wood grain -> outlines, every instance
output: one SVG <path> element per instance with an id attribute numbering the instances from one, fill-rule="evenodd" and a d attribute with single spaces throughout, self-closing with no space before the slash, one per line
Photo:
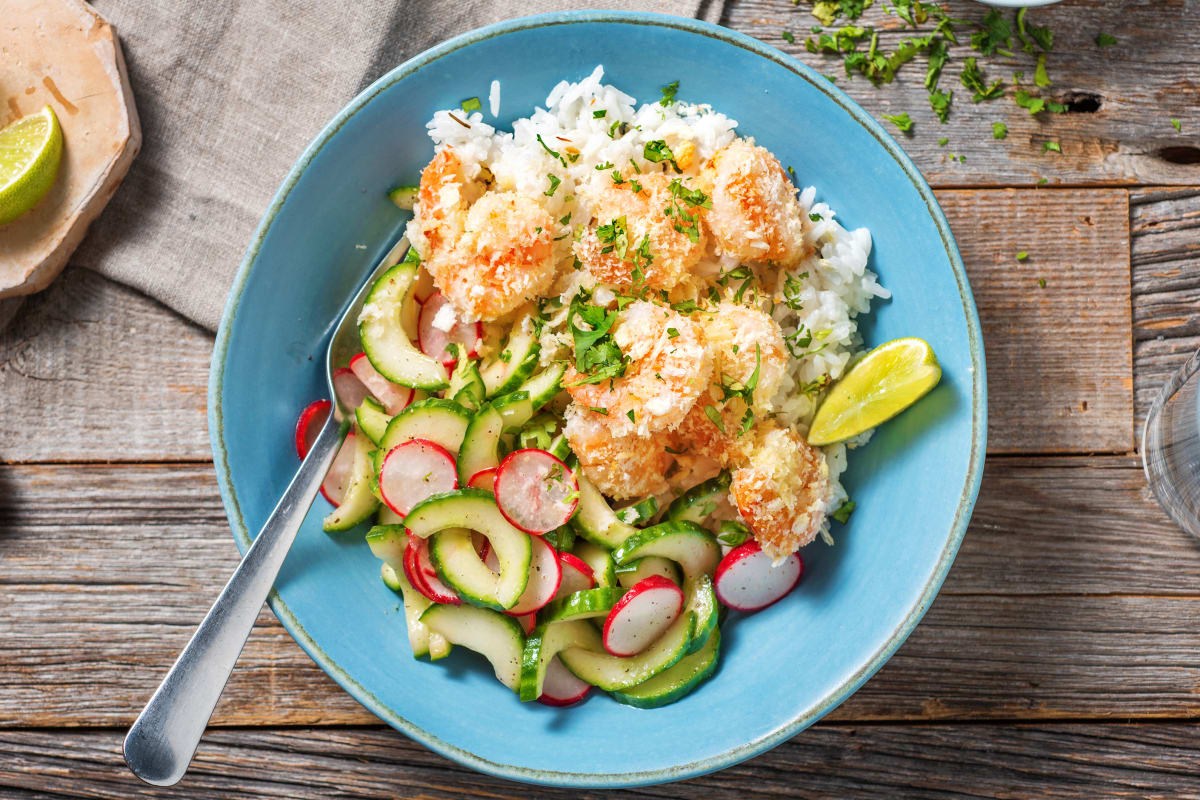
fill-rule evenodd
<path id="1" fill-rule="evenodd" d="M 1195 0 L 1133 0 L 1121 3 L 1067 3 L 1029 11 L 1031 24 L 1050 26 L 1056 38 L 1046 66 L 1054 85 L 1040 93 L 1032 86 L 1036 57 L 1016 50 L 1015 58 L 981 57 L 979 63 L 988 80 L 1005 79 L 1005 98 L 974 104 L 958 79 L 965 57 L 980 55 L 969 48 L 970 26 L 959 27 L 960 46 L 951 47 L 952 61 L 944 68 L 939 87 L 955 92 L 949 123 L 940 125 L 930 106 L 924 85 L 926 60 L 922 57 L 900 69 L 894 82 L 877 88 L 864 78 L 846 79 L 840 58 L 806 53 L 803 44 L 815 23 L 808 0 L 737 0 L 722 23 L 759 39 L 836 78 L 836 84 L 873 115 L 908 113 L 915 123 L 911 136 L 901 134 L 889 123 L 883 123 L 934 186 L 1034 185 L 1044 177 L 1051 184 L 1200 184 L 1200 29 L 1195 24 Z M 1024 86 L 1074 109 L 1064 114 L 1041 113 L 1035 119 L 1013 102 L 1013 72 L 1024 72 Z M 880 30 L 879 49 L 894 52 L 899 40 L 915 34 L 876 2 L 859 22 Z M 952 17 L 979 20 L 987 9 L 966 0 L 941 2 Z M 1093 40 L 1100 31 L 1117 36 L 1119 45 L 1100 49 Z M 992 122 L 1005 122 L 1009 133 L 1003 141 L 993 139 Z M 1063 153 L 1041 151 L 1046 141 L 1059 141 Z M 781 39 L 785 28 L 795 36 L 795 45 Z M 1182 131 L 1173 129 L 1170 119 L 1179 119 Z M 917 34 L 930 33 L 933 25 L 925 24 Z M 937 143 L 942 136 L 951 139 L 945 147 Z M 961 161 L 951 160 L 950 153 L 965 156 Z"/>
<path id="2" fill-rule="evenodd" d="M 990 412 L 1005 424 L 992 426 L 988 445 L 993 452 L 1124 451 L 1130 450 L 1129 280 L 1123 191 L 1091 190 L 1071 194 L 1024 191 L 947 191 L 939 195 L 960 244 L 980 309 L 989 364 Z M 210 459 L 205 408 L 211 337 L 157 303 L 86 270 L 69 269 L 48 292 L 29 301 L 6 330 L 0 329 L 0 394 L 23 414 L 0 416 L 0 462 Z M 1086 320 L 1085 336 L 1062 336 L 1063 319 Z M 1031 253 L 1024 265 L 1013 260 L 1020 249 Z M 45 430 L 69 431 L 61 437 L 45 437 Z M 1047 276 L 1047 288 L 1038 287 L 1038 276 Z M 1037 224 L 1043 216 L 1053 225 Z"/>
<path id="3" fill-rule="evenodd" d="M 387 729 L 257 730 L 209 731 L 183 784 L 168 790 L 141 785 L 120 763 L 120 733 L 107 731 L 0 732 L 0 799 L 79 798 L 110 800 L 147 797 L 210 800 L 221 798 L 416 798 L 436 800 L 465 798 L 571 800 L 610 798 L 704 798 L 710 800 L 761 798 L 1066 798 L 1126 797 L 1147 800 L 1193 800 L 1200 797 L 1200 752 L 1194 724 L 1097 724 L 1044 725 L 886 726 L 818 725 L 768 753 L 718 773 L 676 783 L 619 791 L 536 788 L 476 773 L 455 764 Z"/>
<path id="4" fill-rule="evenodd" d="M 0 414 L 0 462 L 39 461 L 107 461 L 211 458 L 206 421 L 207 370 L 212 347 L 211 335 L 152 300 L 86 269 L 69 268 L 48 290 L 27 300 L 7 329 L 0 329 L 0 392 L 6 413 Z"/>
<path id="5" fill-rule="evenodd" d="M 937 192 L 962 253 L 980 315 L 988 366 L 989 452 L 1127 452 L 1133 448 L 1132 377 L 1128 208 L 1124 190 L 1064 191 L 950 191 Z"/>
<path id="6" fill-rule="evenodd" d="M 990 460 L 973 524 L 942 594 L 908 643 L 872 681 L 834 715 L 843 720 L 1180 716 L 1200 716 L 1200 665 L 1194 655 L 1200 648 L 1200 547 L 1171 525 L 1144 490 L 1136 461 L 1128 458 L 1001 459 Z M 0 586 L 0 726 L 126 725 L 150 693 L 237 561 L 209 465 L 26 465 L 0 470 L 0 549 L 6 554 Z M 216 713 L 218 725 L 365 723 L 374 720 L 310 661 L 268 612 L 263 613 Z"/>
<path id="7" fill-rule="evenodd" d="M 1135 379 L 1136 432 L 1140 440 L 1142 425 L 1149 407 L 1162 384 L 1200 347 L 1200 188 L 1190 187 L 1178 189 L 1148 188 L 1132 192 L 1130 197 L 1134 351 L 1137 364 Z"/>

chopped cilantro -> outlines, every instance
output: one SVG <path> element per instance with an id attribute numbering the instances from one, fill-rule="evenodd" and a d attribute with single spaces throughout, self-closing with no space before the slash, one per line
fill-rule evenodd
<path id="1" fill-rule="evenodd" d="M 587 303 L 591 296 L 581 291 L 572 299 L 567 316 L 567 326 L 573 335 L 576 370 L 584 375 L 572 385 L 597 383 L 623 375 L 629 362 L 612 339 L 611 331 L 618 314 L 617 310 L 610 311 L 605 308 Z"/>
<path id="2" fill-rule="evenodd" d="M 598 407 L 588 407 L 588 410 L 601 415 L 607 416 L 609 413 L 606 408 Z"/>
<path id="3" fill-rule="evenodd" d="M 1181 132 L 1181 121 L 1175 118 L 1171 118 L 1170 123 L 1177 132 Z"/>
<path id="4" fill-rule="evenodd" d="M 715 425 L 722 434 L 725 434 L 726 432 L 722 418 L 715 406 L 709 405 L 705 405 L 704 411 L 709 420 Z"/>
<path id="5" fill-rule="evenodd" d="M 941 123 L 946 123 L 948 118 L 953 95 L 953 92 L 944 92 L 940 90 L 935 90 L 930 93 L 929 98 L 931 106 Z"/>
<path id="6" fill-rule="evenodd" d="M 631 179 L 629 180 L 631 191 L 636 194 L 642 191 L 643 187 L 637 180 Z"/>
<path id="7" fill-rule="evenodd" d="M 1043 177 L 1038 180 L 1037 185 L 1039 186 L 1044 185 L 1048 183 L 1048 179 L 1044 177 Z"/>
<path id="8" fill-rule="evenodd" d="M 976 57 L 967 57 L 959 78 L 962 85 L 973 92 L 972 101 L 977 103 L 986 100 L 995 99 L 1003 94 L 1003 81 L 998 79 L 989 86 L 986 85 L 983 75 L 977 64 Z"/>
<path id="9" fill-rule="evenodd" d="M 717 538 L 722 544 L 732 547 L 736 547 L 744 543 L 750 536 L 749 530 L 745 525 L 734 520 L 723 520 L 718 527 Z"/>
<path id="10" fill-rule="evenodd" d="M 1034 81 L 1035 85 L 1042 88 L 1046 88 L 1052 85 L 1046 71 L 1046 54 L 1043 52 L 1038 55 L 1037 63 L 1035 71 Z"/>
<path id="11" fill-rule="evenodd" d="M 602 118 L 606 116 L 607 111 L 603 109 L 599 110 L 593 111 L 593 118 L 597 119 Z"/>
<path id="12" fill-rule="evenodd" d="M 832 518 L 840 523 L 846 523 L 856 507 L 856 503 L 848 498 L 840 507 L 831 514 Z"/>
<path id="13" fill-rule="evenodd" d="M 671 200 L 664 210 L 663 215 L 674 218 L 673 226 L 675 230 L 687 236 L 692 243 L 699 242 L 698 212 L 689 209 L 703 208 L 712 209 L 711 199 L 700 189 L 688 189 L 680 179 L 673 179 L 668 187 L 671 194 Z"/>
<path id="14" fill-rule="evenodd" d="M 883 118 L 891 122 L 902 132 L 908 133 L 913 128 L 913 123 L 907 112 L 896 115 L 891 115 L 883 114 Z"/>
<path id="15" fill-rule="evenodd" d="M 947 145 L 949 140 L 948 137 L 943 137 L 938 139 L 938 145 L 943 147 Z"/>
<path id="16" fill-rule="evenodd" d="M 675 156 L 664 140 L 653 140 L 646 143 L 643 150 L 643 157 L 648 161 L 654 163 L 669 162 L 677 173 L 682 172 L 675 160 Z"/>
<path id="17" fill-rule="evenodd" d="M 554 158 L 560 161 L 564 167 L 567 167 L 567 161 L 561 156 L 559 152 L 553 150 L 545 143 L 540 134 L 536 134 L 536 138 L 546 152 Z"/>
<path id="18" fill-rule="evenodd" d="M 975 24 L 979 27 L 971 36 L 971 46 L 984 55 L 991 55 L 998 52 L 1005 55 L 1007 48 L 1011 48 L 1012 34 L 1010 23 L 998 9 L 992 8 L 987 13 L 981 22 Z"/>
<path id="19" fill-rule="evenodd" d="M 673 327 L 668 327 L 666 330 L 668 337 L 673 339 L 680 335 L 679 330 Z"/>
<path id="20" fill-rule="evenodd" d="M 628 417 L 635 425 L 636 423 L 636 417 L 635 412 L 632 408 L 626 412 Z"/>
<path id="21" fill-rule="evenodd" d="M 1006 124 L 1002 122 L 994 122 L 992 126 L 993 134 L 993 138 L 997 140 L 1002 140 L 1006 138 L 1008 132 Z"/>
<path id="22" fill-rule="evenodd" d="M 612 175 L 612 180 L 615 185 L 620 185 L 626 181 L 622 176 L 619 170 L 613 170 Z"/>
<path id="23" fill-rule="evenodd" d="M 1015 94 L 1014 99 L 1017 105 L 1028 110 L 1031 115 L 1035 115 L 1045 109 L 1046 103 L 1044 99 L 1040 97 L 1035 97 L 1025 90 L 1018 90 Z"/>
<path id="24" fill-rule="evenodd" d="M 677 80 L 661 88 L 662 97 L 658 103 L 663 106 L 668 106 L 674 102 L 679 88 L 679 81 Z"/>
<path id="25" fill-rule="evenodd" d="M 1028 253 L 1025 251 L 1019 251 L 1016 255 L 1016 259 L 1019 261 L 1025 261 L 1028 257 Z"/>
<path id="26" fill-rule="evenodd" d="M 614 164 L 610 162 L 604 162 L 595 166 L 594 169 L 598 171 L 604 171 L 613 168 Z"/>
<path id="27" fill-rule="evenodd" d="M 783 30 L 781 35 L 782 39 L 790 44 L 795 44 L 795 37 L 791 32 L 787 30 Z M 821 29 L 817 28 L 818 32 Z"/>
<path id="28" fill-rule="evenodd" d="M 823 216 L 819 213 L 813 212 L 808 215 L 808 217 L 811 221 L 815 222 L 823 220 Z"/>
<path id="29" fill-rule="evenodd" d="M 1101 32 L 1095 38 L 1096 45 L 1100 47 L 1105 47 L 1115 45 L 1118 43 L 1117 38 L 1109 34 Z"/>
<path id="30" fill-rule="evenodd" d="M 565 225 L 569 224 L 571 218 L 571 214 L 569 211 L 565 216 L 560 219 L 560 224 Z"/>
<path id="31" fill-rule="evenodd" d="M 1043 143 L 1042 153 L 1045 153 L 1051 151 L 1062 153 L 1060 145 L 1057 141 L 1047 141 Z"/>
<path id="32" fill-rule="evenodd" d="M 544 192 L 544 196 L 553 196 L 558 187 L 561 183 L 561 180 L 556 176 L 552 174 L 548 174 L 547 177 L 549 181 L 549 186 L 548 190 Z"/>
<path id="33" fill-rule="evenodd" d="M 482 111 L 482 105 L 480 99 L 477 97 L 472 97 L 461 102 L 460 106 L 463 112 L 468 114 L 475 111 Z"/>
<path id="34" fill-rule="evenodd" d="M 1046 286 L 1046 282 L 1044 278 L 1039 278 L 1038 280 L 1038 284 L 1040 288 L 1045 288 Z"/>

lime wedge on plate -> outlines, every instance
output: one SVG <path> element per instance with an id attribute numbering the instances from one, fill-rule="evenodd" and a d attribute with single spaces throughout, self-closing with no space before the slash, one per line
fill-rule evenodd
<path id="1" fill-rule="evenodd" d="M 809 444 L 822 446 L 845 440 L 877 426 L 901 412 L 933 388 L 940 380 L 941 370 L 935 355 L 928 343 L 918 338 L 902 338 L 885 343 L 872 350 L 853 366 L 832 388 L 815 415 L 808 436 Z"/>
<path id="2" fill-rule="evenodd" d="M 0 130 L 0 225 L 13 221 L 34 207 L 52 186 L 59 170 L 63 146 L 63 136 L 58 120 L 49 106 L 45 106 L 40 112 L 21 118 Z"/>

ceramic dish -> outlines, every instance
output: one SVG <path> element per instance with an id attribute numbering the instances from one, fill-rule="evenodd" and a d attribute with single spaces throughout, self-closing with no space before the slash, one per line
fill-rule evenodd
<path id="1" fill-rule="evenodd" d="M 455 38 L 394 69 L 345 106 L 299 159 L 264 216 L 234 283 L 217 339 L 209 392 L 210 428 L 218 481 L 239 549 L 245 549 L 297 467 L 291 439 L 298 410 L 324 392 L 317 359 L 342 306 L 401 232 L 406 218 L 385 195 L 396 184 L 413 182 L 434 151 L 423 126 L 434 110 L 486 95 L 492 78 L 501 79 L 500 125 L 529 112 L 561 78 L 578 79 L 603 63 L 608 81 L 643 100 L 657 98 L 660 86 L 678 78 L 681 98 L 709 103 L 740 121 L 739 132 L 754 136 L 837 210 L 846 227 L 869 226 L 876 242 L 871 265 L 895 299 L 875 304 L 862 329 L 868 346 L 906 335 L 929 340 L 943 365 L 943 381 L 926 399 L 884 428 L 852 460 L 844 481 L 859 506 L 832 548 L 818 542 L 805 549 L 806 577 L 784 601 L 757 615 L 732 614 L 724 630 L 727 644 L 717 676 L 679 703 L 650 712 L 622 706 L 597 693 L 580 706 L 564 709 L 521 703 L 493 677 L 485 661 L 462 648 L 436 667 L 412 659 L 397 598 L 379 580 L 379 566 L 358 533 L 326 535 L 319 526 L 327 504 L 318 498 L 279 576 L 270 606 L 302 647 L 351 695 L 393 727 L 454 760 L 492 774 L 534 783 L 614 787 L 679 779 L 729 766 L 788 739 L 841 703 L 887 660 L 925 613 L 953 560 L 970 516 L 982 472 L 986 421 L 984 354 L 976 311 L 957 249 L 932 193 L 904 152 L 872 119 L 823 76 L 754 39 L 701 22 L 657 15 L 585 12 L 517 19 Z"/>

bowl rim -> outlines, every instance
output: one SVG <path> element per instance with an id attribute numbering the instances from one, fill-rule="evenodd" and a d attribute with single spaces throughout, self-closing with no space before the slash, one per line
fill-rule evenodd
<path id="1" fill-rule="evenodd" d="M 815 707 L 767 733 L 718 755 L 665 768 L 619 773 L 591 773 L 529 768 L 494 762 L 444 740 L 402 717 L 383 703 L 324 652 L 273 588 L 267 602 L 288 633 L 328 675 L 368 710 L 400 732 L 445 757 L 485 773 L 525 783 L 582 788 L 620 788 L 680 780 L 722 769 L 765 752 L 810 726 L 850 696 L 886 662 L 910 634 L 930 606 L 946 576 L 964 536 L 981 483 L 986 445 L 986 367 L 979 319 L 963 263 L 947 221 L 927 182 L 909 157 L 881 125 L 839 88 L 806 64 L 748 35 L 695 19 L 646 12 L 576 11 L 539 14 L 499 22 L 458 35 L 409 59 L 377 79 L 343 107 L 317 135 L 294 164 L 268 206 L 238 268 L 222 315 L 213 350 L 208 387 L 208 421 L 217 482 L 237 547 L 243 554 L 252 541 L 234 489 L 224 442 L 222 395 L 231 331 L 241 305 L 246 282 L 272 224 L 309 164 L 347 121 L 382 91 L 444 56 L 487 39 L 534 28 L 597 23 L 614 23 L 664 27 L 713 39 L 749 51 L 791 71 L 831 99 L 872 135 L 912 182 L 938 229 L 955 278 L 966 323 L 971 364 L 972 439 L 968 468 L 954 521 L 937 563 L 915 606 L 864 666 L 846 678 Z"/>

